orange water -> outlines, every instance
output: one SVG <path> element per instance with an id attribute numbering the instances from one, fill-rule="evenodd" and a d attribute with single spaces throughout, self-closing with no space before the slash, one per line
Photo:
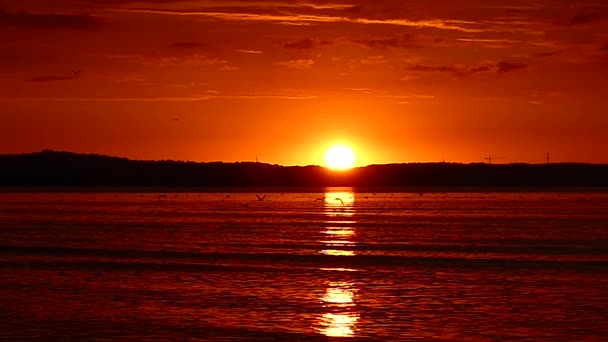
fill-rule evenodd
<path id="1" fill-rule="evenodd" d="M 340 338 L 391 340 L 465 340 L 608 341 L 608 193 L 355 193 L 348 189 L 329 189 L 324 193 L 270 193 L 262 202 L 252 193 L 163 193 L 108 193 L 0 193 L 0 340 L 218 340 L 317 340 Z"/>

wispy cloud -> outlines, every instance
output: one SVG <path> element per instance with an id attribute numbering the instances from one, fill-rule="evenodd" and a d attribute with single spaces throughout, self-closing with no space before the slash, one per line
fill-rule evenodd
<path id="1" fill-rule="evenodd" d="M 378 95 L 377 97 L 381 98 L 394 99 L 398 102 L 396 103 L 402 105 L 411 103 L 414 101 L 418 101 L 422 100 L 427 101 L 435 99 L 435 95 L 425 94 L 401 94 L 397 95 Z"/>
<path id="2" fill-rule="evenodd" d="M 380 55 L 376 55 L 378 56 L 370 56 L 359 60 L 359 63 L 363 65 L 374 65 L 385 64 L 388 62 L 387 61 L 384 56 Z"/>
<path id="3" fill-rule="evenodd" d="M 278 64 L 286 67 L 291 69 L 302 70 L 312 67 L 315 63 L 316 62 L 310 59 L 299 59 L 297 60 L 292 60 L 284 62 L 280 62 L 276 64 Z"/>
<path id="4" fill-rule="evenodd" d="M 277 94 L 275 95 L 243 95 L 223 96 L 215 97 L 221 99 L 273 99 L 294 100 L 307 100 L 320 98 L 315 95 L 286 95 Z"/>
<path id="5" fill-rule="evenodd" d="M 360 18 L 358 19 L 352 19 L 352 22 L 357 23 L 366 24 L 389 25 L 422 28 L 430 28 L 448 30 L 453 30 L 472 33 L 487 31 L 486 29 L 473 27 L 478 25 L 476 22 L 469 21 L 451 20 L 436 19 L 424 20 L 393 19 L 370 19 Z"/>
<path id="6" fill-rule="evenodd" d="M 490 71 L 490 68 L 487 66 L 477 66 L 479 67 L 474 67 L 469 70 L 473 73 L 479 72 L 483 72 Z"/>
<path id="7" fill-rule="evenodd" d="M 145 66 L 154 67 L 188 66 L 216 66 L 220 71 L 233 70 L 237 69 L 226 60 L 217 58 L 212 58 L 202 53 L 190 53 L 183 55 L 174 55 L 170 56 L 158 55 L 154 56 L 136 55 L 113 55 L 109 57 L 120 59 L 136 61 L 138 63 Z"/>
<path id="8" fill-rule="evenodd" d="M 359 94 L 378 98 L 393 99 L 398 100 L 398 104 L 404 104 L 409 103 L 416 100 L 431 100 L 435 98 L 435 96 L 430 94 L 420 94 L 416 93 L 404 94 L 394 94 L 387 90 L 378 89 L 372 88 L 360 87 L 362 88 L 344 88 L 340 90 L 350 92 L 359 93 Z"/>
<path id="9" fill-rule="evenodd" d="M 238 0 L 234 1 L 228 0 L 197 0 L 195 3 L 198 8 L 229 8 L 233 7 L 238 8 L 245 6 L 256 8 L 272 8 L 287 9 L 285 8 L 300 9 L 331 10 L 347 10 L 358 6 L 355 4 L 342 3 L 338 2 L 334 3 L 327 1 L 304 1 L 278 0 L 274 1 L 252 0 Z M 90 2 L 95 4 L 112 5 L 121 5 L 135 3 L 141 4 L 143 3 L 172 5 L 176 3 L 190 3 L 195 2 L 192 0 L 80 0 Z"/>
<path id="10" fill-rule="evenodd" d="M 495 39 L 469 38 L 459 38 L 455 41 L 466 43 L 478 44 L 485 47 L 496 48 L 507 48 L 517 46 L 529 46 L 544 47 L 548 47 L 552 48 L 556 46 L 555 42 L 548 41 L 534 40 L 528 40 L 506 39 Z"/>
<path id="11" fill-rule="evenodd" d="M 137 8 L 117 8 L 112 11 L 122 12 L 148 14 L 209 17 L 222 20 L 241 21 L 258 21 L 275 22 L 280 24 L 293 23 L 335 23 L 340 22 L 371 25 L 384 25 L 439 29 L 448 30 L 454 30 L 466 32 L 482 32 L 486 30 L 477 27 L 478 23 L 471 21 L 435 19 L 421 20 L 397 19 L 376 19 L 360 17 L 318 14 L 284 13 L 255 13 L 224 11 L 179 10 L 173 9 Z"/>
<path id="12" fill-rule="evenodd" d="M 41 13 L 23 12 L 10 13 L 0 10 L 0 27 L 7 26 L 29 28 L 52 28 L 59 29 L 82 30 L 94 29 L 100 25 L 100 22 L 98 18 L 84 14 Z"/>
<path id="13" fill-rule="evenodd" d="M 73 80 L 76 79 L 72 76 L 65 76 L 51 75 L 48 75 L 44 76 L 40 76 L 32 78 L 27 80 L 29 82 L 37 82 L 44 83 L 48 82 L 65 81 Z"/>
<path id="14" fill-rule="evenodd" d="M 463 77 L 479 73 L 487 72 L 491 71 L 490 67 L 486 65 L 470 66 L 469 67 L 465 66 L 441 65 L 424 65 L 418 64 L 406 68 L 407 71 L 418 72 L 429 72 L 444 73 L 448 73 L 456 77 Z"/>
<path id="15" fill-rule="evenodd" d="M 579 25 L 583 25 L 602 20 L 606 19 L 607 15 L 603 12 L 590 10 L 584 10 L 575 14 L 566 24 L 572 26 Z"/>
<path id="16" fill-rule="evenodd" d="M 564 52 L 562 51 L 550 51 L 548 52 L 536 53 L 531 56 L 543 58 L 559 56 Z"/>
<path id="17" fill-rule="evenodd" d="M 413 65 L 415 66 L 408 67 L 405 69 L 409 71 L 424 72 L 441 72 L 454 73 L 459 71 L 460 70 L 452 66 L 440 65 Z"/>
<path id="18" fill-rule="evenodd" d="M 388 94 L 388 91 L 381 90 L 372 88 L 344 88 L 344 90 L 362 93 L 366 94 L 370 94 L 379 95 L 377 94 L 383 95 Z"/>
<path id="19" fill-rule="evenodd" d="M 512 61 L 501 61 L 496 64 L 498 74 L 499 73 L 504 73 L 523 69 L 528 67 L 528 65 L 524 63 Z"/>
<path id="20" fill-rule="evenodd" d="M 356 39 L 352 42 L 365 45 L 371 48 L 378 48 L 382 49 L 389 48 L 417 48 L 422 46 L 413 35 L 408 34 L 404 34 L 396 37 L 384 38 L 370 38 Z"/>
<path id="21" fill-rule="evenodd" d="M 263 52 L 258 50 L 254 50 L 240 49 L 236 49 L 235 51 L 243 53 L 252 54 L 262 54 Z"/>
<path id="22" fill-rule="evenodd" d="M 300 50 L 305 49 L 309 49 L 313 48 L 314 44 L 313 40 L 309 38 L 308 38 L 301 40 L 287 43 L 283 46 L 287 49 L 298 49 Z"/>
<path id="23" fill-rule="evenodd" d="M 31 102 L 194 102 L 229 99 L 255 100 L 259 99 L 262 100 L 266 99 L 271 100 L 310 100 L 319 98 L 317 95 L 288 93 L 266 93 L 224 94 L 214 91 L 209 91 L 202 94 L 190 96 L 147 97 L 132 97 L 114 98 L 100 97 L 96 98 L 92 97 L 48 97 L 26 98 L 0 98 L 0 102 L 22 102 L 26 103 Z"/>
<path id="24" fill-rule="evenodd" d="M 187 50 L 199 50 L 207 47 L 207 44 L 203 43 L 195 42 L 177 42 L 170 45 L 171 48 Z"/>

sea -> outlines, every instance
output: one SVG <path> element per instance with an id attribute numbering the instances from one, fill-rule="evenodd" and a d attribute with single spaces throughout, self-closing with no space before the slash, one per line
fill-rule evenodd
<path id="1" fill-rule="evenodd" d="M 385 189 L 377 192 L 340 188 L 302 190 L 150 191 L 0 191 L 0 341 L 474 341 L 608 341 L 608 191 L 474 191 Z"/>

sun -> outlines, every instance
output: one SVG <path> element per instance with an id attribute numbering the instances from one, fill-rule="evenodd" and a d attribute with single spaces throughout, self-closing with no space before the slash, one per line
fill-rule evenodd
<path id="1" fill-rule="evenodd" d="M 342 145 L 336 145 L 327 150 L 325 157 L 325 162 L 327 167 L 331 169 L 342 170 L 350 169 L 354 167 L 355 161 L 355 155 L 352 149 L 346 146 Z"/>

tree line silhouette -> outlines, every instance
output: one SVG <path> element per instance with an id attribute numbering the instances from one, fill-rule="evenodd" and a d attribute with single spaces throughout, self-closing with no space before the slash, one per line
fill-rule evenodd
<path id="1" fill-rule="evenodd" d="M 95 154 L 82 154 L 45 150 L 41 152 L 13 155 L 0 155 L 0 186 L 9 187 L 71 186 L 118 186 L 205 187 L 315 187 L 338 186 L 373 187 L 442 186 L 520 186 L 525 187 L 574 186 L 597 187 L 608 186 L 608 165 L 572 163 L 540 164 L 505 164 L 417 163 L 374 165 L 343 171 L 334 171 L 318 166 L 286 166 L 249 162 L 224 163 L 220 162 L 201 163 L 178 161 L 139 161 Z"/>

